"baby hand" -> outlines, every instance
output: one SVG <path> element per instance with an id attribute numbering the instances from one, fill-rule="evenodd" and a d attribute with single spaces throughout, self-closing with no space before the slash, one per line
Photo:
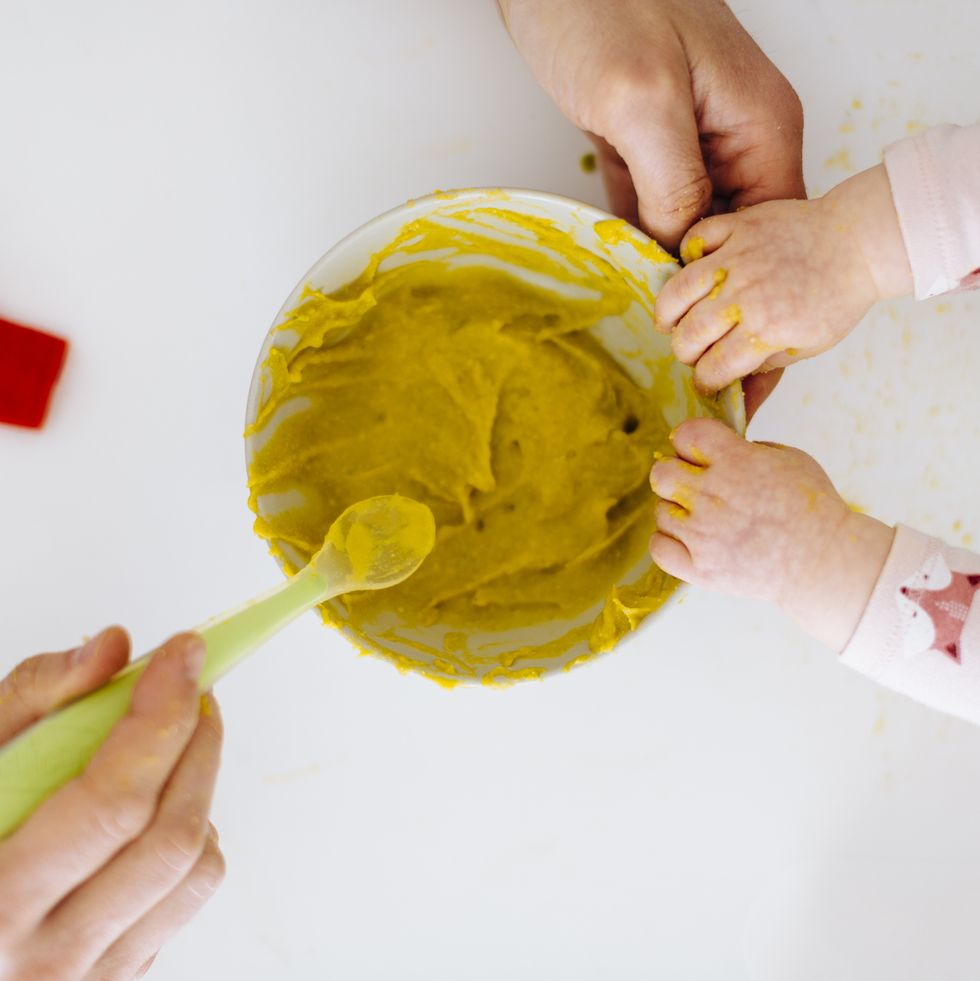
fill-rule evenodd
<path id="1" fill-rule="evenodd" d="M 649 542 L 652 559 L 667 572 L 683 580 L 732 594 L 774 602 L 834 650 L 842 650 L 857 624 L 890 550 L 893 530 L 873 518 L 853 512 L 841 498 L 820 466 L 802 451 L 782 446 L 747 442 L 718 420 L 696 419 L 685 422 L 671 435 L 677 457 L 661 459 L 651 470 L 651 486 L 661 499 L 656 506 L 658 531 Z"/>
<path id="2" fill-rule="evenodd" d="M 906 291 L 912 280 L 885 171 L 880 166 L 850 179 L 820 200 L 767 202 L 737 213 L 714 216 L 697 223 L 684 238 L 680 253 L 689 264 L 665 285 L 657 301 L 657 327 L 673 334 L 673 349 L 678 360 L 695 366 L 695 383 L 709 393 L 751 373 L 770 370 L 825 351 L 845 337 L 878 299 Z"/>

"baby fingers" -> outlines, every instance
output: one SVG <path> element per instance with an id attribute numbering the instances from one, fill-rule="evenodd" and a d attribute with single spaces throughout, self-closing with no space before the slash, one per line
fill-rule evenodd
<path id="1" fill-rule="evenodd" d="M 660 500 L 655 507 L 655 517 L 658 531 L 680 541 L 684 541 L 686 528 L 690 518 L 690 512 L 672 501 Z"/>
<path id="2" fill-rule="evenodd" d="M 651 537 L 649 545 L 649 552 L 654 563 L 670 575 L 689 582 L 694 578 L 694 569 L 693 562 L 690 552 L 684 544 L 665 534 L 658 532 Z"/>
<path id="3" fill-rule="evenodd" d="M 699 485 L 704 472 L 701 467 L 676 458 L 665 458 L 656 463 L 650 472 L 650 481 L 652 489 L 662 500 L 673 502 L 688 510 L 692 508 L 699 491 Z"/>
<path id="4" fill-rule="evenodd" d="M 704 218 L 691 227 L 682 240 L 680 247 L 681 260 L 686 264 L 715 251 L 723 245 L 731 235 L 738 220 L 738 214 L 727 213 Z"/>
<path id="5" fill-rule="evenodd" d="M 709 258 L 694 263 L 679 271 L 666 282 L 657 298 L 655 312 L 655 325 L 660 332 L 667 333 L 674 329 L 694 305 L 707 298 L 716 298 L 728 275 L 720 260 Z"/>
<path id="6" fill-rule="evenodd" d="M 765 342 L 744 325 L 740 324 L 712 345 L 697 361 L 694 371 L 695 386 L 703 392 L 714 393 L 735 381 L 752 373 L 764 365 L 779 349 Z"/>
<path id="7" fill-rule="evenodd" d="M 683 363 L 692 365 L 700 359 L 711 346 L 723 338 L 741 322 L 741 310 L 737 305 L 723 301 L 719 298 L 708 298 L 696 304 L 679 323 L 673 333 L 672 346 L 676 358 Z"/>

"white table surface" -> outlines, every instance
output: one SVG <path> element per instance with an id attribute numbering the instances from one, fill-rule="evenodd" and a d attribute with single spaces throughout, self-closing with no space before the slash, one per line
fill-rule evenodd
<path id="1" fill-rule="evenodd" d="M 566 676 L 509 690 L 445 690 L 353 653 L 309 615 L 219 686 L 228 734 L 216 815 L 228 861 L 227 882 L 209 907 L 160 957 L 153 978 L 444 981 L 975 979 L 980 973 L 980 731 L 875 688 L 765 607 L 694 593 L 682 606 L 616 654 Z M 303 271 L 338 238 L 382 210 L 435 188 L 493 184 L 543 188 L 602 204 L 600 179 L 578 169 L 588 145 L 536 88 L 487 0 L 247 0 L 174 0 L 166 4 L 0 0 L 0 313 L 66 334 L 74 347 L 44 431 L 0 430 L 2 668 L 117 621 L 128 625 L 140 650 L 274 582 L 279 574 L 249 527 L 240 430 L 250 371 L 270 319 Z M 758 418 L 754 436 L 800 444 L 820 458 L 847 497 L 886 518 L 980 545 L 976 397 L 980 344 L 977 301 L 960 297 L 922 305 L 899 303 L 878 311 L 835 352 L 794 370 Z M 744 0 L 735 9 L 804 98 L 808 184 L 821 193 L 854 167 L 875 163 L 882 147 L 918 124 L 976 119 L 978 7 L 966 1 Z"/>

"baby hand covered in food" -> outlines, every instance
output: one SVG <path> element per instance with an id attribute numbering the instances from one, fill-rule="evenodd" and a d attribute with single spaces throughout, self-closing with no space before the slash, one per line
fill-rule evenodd
<path id="1" fill-rule="evenodd" d="M 694 366 L 696 385 L 705 392 L 714 392 L 743 376 L 768 371 L 823 352 L 844 338 L 878 300 L 911 292 L 912 276 L 885 167 L 881 164 L 846 181 L 821 198 L 808 201 L 767 202 L 737 213 L 706 218 L 693 226 L 681 243 L 681 256 L 688 264 L 665 285 L 657 301 L 657 328 L 672 333 L 673 352 L 680 361 Z"/>
<path id="2" fill-rule="evenodd" d="M 893 529 L 871 517 L 850 510 L 816 461 L 801 451 L 783 446 L 747 442 L 718 420 L 694 419 L 680 425 L 671 436 L 677 457 L 660 459 L 651 470 L 651 485 L 660 499 L 656 507 L 658 530 L 649 543 L 652 559 L 665 571 L 687 582 L 736 595 L 774 602 L 814 636 L 840 652 L 858 625 L 888 555 L 894 534 Z"/>
<path id="3" fill-rule="evenodd" d="M 932 707 L 980 725 L 980 556 L 901 525 L 893 529 L 869 516 L 853 512 L 839 496 L 818 464 L 799 450 L 771 444 L 747 442 L 717 420 L 699 419 L 683 423 L 671 437 L 677 456 L 658 460 L 651 472 L 651 485 L 661 499 L 656 509 L 658 530 L 649 543 L 652 559 L 666 571 L 688 582 L 777 604 L 812 635 L 840 653 L 840 661 L 879 683 Z"/>

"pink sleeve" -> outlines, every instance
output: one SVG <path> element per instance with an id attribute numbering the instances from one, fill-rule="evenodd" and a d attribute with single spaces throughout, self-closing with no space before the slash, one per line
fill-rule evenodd
<path id="1" fill-rule="evenodd" d="M 946 125 L 936 127 L 892 145 L 886 150 L 884 159 L 904 241 L 913 273 L 916 299 L 923 299 L 952 291 L 980 286 L 980 123 L 969 127 Z"/>
<path id="2" fill-rule="evenodd" d="M 841 655 L 841 660 L 877 682 L 942 711 L 980 723 L 980 603 L 973 602 L 980 585 L 980 556 L 899 525 L 891 550 L 857 629 Z"/>

